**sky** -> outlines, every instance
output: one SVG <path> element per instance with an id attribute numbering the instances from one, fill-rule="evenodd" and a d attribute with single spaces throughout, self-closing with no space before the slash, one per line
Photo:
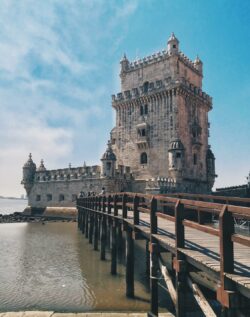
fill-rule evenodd
<path id="1" fill-rule="evenodd" d="M 19 196 L 25 192 L 20 184 L 22 177 L 22 167 L 31 151 L 36 165 L 44 158 L 46 169 L 65 168 L 70 163 L 74 166 L 82 166 L 85 160 L 87 165 L 100 164 L 100 158 L 105 149 L 109 134 L 114 125 L 114 112 L 111 106 L 111 95 L 120 91 L 119 74 L 121 56 L 125 53 L 130 61 L 166 48 L 168 36 L 173 31 L 180 42 L 180 49 L 193 61 L 198 54 L 204 65 L 203 90 L 213 97 L 213 109 L 210 113 L 209 118 L 211 125 L 209 140 L 216 158 L 216 171 L 218 175 L 215 187 L 245 184 L 250 167 L 250 17 L 250 1 L 212 0 L 208 1 L 194 0 L 74 0 L 0 0 L 0 7 L 0 195 Z"/>

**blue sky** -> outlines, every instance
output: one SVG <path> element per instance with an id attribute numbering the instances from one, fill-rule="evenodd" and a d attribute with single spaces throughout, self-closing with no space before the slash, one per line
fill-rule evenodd
<path id="1" fill-rule="evenodd" d="M 85 160 L 88 164 L 100 164 L 99 159 L 105 148 L 109 133 L 114 124 L 114 115 L 111 105 L 111 94 L 119 92 L 119 60 L 125 51 L 130 60 L 139 58 L 165 48 L 170 34 L 173 30 L 180 41 L 180 49 L 192 60 L 198 53 L 204 64 L 204 74 L 203 89 L 213 97 L 213 109 L 210 114 L 211 130 L 210 142 L 216 157 L 216 170 L 219 176 L 216 182 L 216 187 L 244 183 L 250 168 L 250 91 L 250 2 L 245 0 L 238 1 L 222 0 L 199 1 L 157 0 L 134 1 L 48 0 L 44 1 L 26 0 L 0 0 L 0 7 L 0 167 L 0 195 L 19 195 L 24 192 L 20 183 L 23 164 L 31 151 L 36 164 L 43 158 L 48 169 L 66 167 L 70 161 L 73 166 L 81 166 Z"/>

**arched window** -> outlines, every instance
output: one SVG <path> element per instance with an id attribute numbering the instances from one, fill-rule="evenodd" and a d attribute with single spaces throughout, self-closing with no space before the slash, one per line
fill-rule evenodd
<path id="1" fill-rule="evenodd" d="M 193 157 L 193 164 L 196 165 L 197 165 L 197 154 L 194 154 Z"/>
<path id="2" fill-rule="evenodd" d="M 149 84 L 150 83 L 146 82 L 143 84 L 143 89 L 144 93 L 147 93 L 148 92 L 148 88 Z"/>
<path id="3" fill-rule="evenodd" d="M 143 115 L 144 114 L 144 110 L 142 104 L 140 107 L 140 115 Z"/>
<path id="4" fill-rule="evenodd" d="M 141 153 L 140 159 L 140 163 L 143 164 L 147 164 L 147 153 L 143 152 L 144 153 Z"/>

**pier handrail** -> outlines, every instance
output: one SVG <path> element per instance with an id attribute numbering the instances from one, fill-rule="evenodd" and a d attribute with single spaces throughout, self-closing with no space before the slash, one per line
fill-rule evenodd
<path id="1" fill-rule="evenodd" d="M 122 222 L 125 229 L 128 228 L 136 233 L 141 226 L 146 225 L 140 222 L 140 214 L 149 214 L 149 219 L 148 224 L 150 232 L 146 234 L 151 244 L 151 252 L 154 252 L 154 244 L 159 242 L 162 247 L 171 252 L 174 256 L 173 265 L 178 275 L 182 270 L 183 261 L 185 262 L 185 250 L 187 240 L 185 236 L 186 227 L 214 236 L 218 237 L 220 272 L 219 270 L 220 281 L 217 293 L 217 298 L 225 307 L 228 303 L 231 290 L 227 282 L 228 274 L 235 275 L 234 243 L 240 244 L 250 249 L 250 237 L 235 233 L 235 229 L 234 218 L 241 218 L 250 219 L 250 207 L 229 204 L 229 202 L 250 202 L 250 199 L 243 199 L 237 200 L 236 198 L 220 197 L 208 195 L 185 194 L 165 195 L 150 195 L 138 193 L 123 192 L 121 193 L 117 192 L 99 196 L 79 198 L 77 200 L 77 207 L 80 212 L 83 209 L 91 213 L 93 212 L 108 219 Z M 161 238 L 165 235 L 158 227 L 159 219 L 163 219 L 174 223 L 174 234 L 172 246 L 167 245 Z M 218 215 L 218 229 L 205 221 L 199 221 L 201 214 L 210 219 L 212 214 Z M 227 204 L 212 201 L 204 201 L 204 198 L 225 201 L 227 201 Z"/>

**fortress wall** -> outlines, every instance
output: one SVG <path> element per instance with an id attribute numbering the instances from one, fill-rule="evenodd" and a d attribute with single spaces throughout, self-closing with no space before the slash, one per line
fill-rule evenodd
<path id="1" fill-rule="evenodd" d="M 104 186 L 106 192 L 118 192 L 122 191 L 130 190 L 130 181 L 123 179 L 94 178 L 82 180 L 60 181 L 47 181 L 35 182 L 33 186 L 29 195 L 29 201 L 28 203 L 30 207 L 42 208 L 49 207 L 74 207 L 76 198 L 82 190 L 86 194 L 89 192 L 94 192 L 97 194 L 99 194 Z M 52 195 L 52 197 L 48 197 L 48 195 Z"/>

